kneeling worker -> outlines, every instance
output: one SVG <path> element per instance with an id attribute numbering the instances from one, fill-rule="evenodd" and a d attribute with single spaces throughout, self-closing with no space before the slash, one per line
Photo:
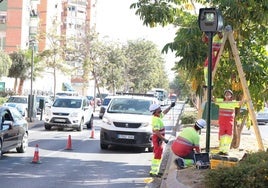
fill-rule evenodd
<path id="1" fill-rule="evenodd" d="M 193 127 L 189 127 L 185 128 L 181 131 L 179 135 L 176 139 L 172 144 L 171 148 L 174 154 L 175 154 L 180 157 L 175 160 L 176 165 L 180 168 L 184 168 L 188 166 L 190 166 L 194 164 L 194 156 L 195 152 L 200 153 L 200 148 L 199 144 L 200 140 L 200 136 L 199 134 L 200 130 L 206 126 L 206 121 L 203 119 L 198 119 Z"/>

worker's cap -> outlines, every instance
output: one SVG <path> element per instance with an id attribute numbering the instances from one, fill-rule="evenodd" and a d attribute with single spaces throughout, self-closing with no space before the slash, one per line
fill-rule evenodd
<path id="1" fill-rule="evenodd" d="M 232 96 L 233 94 L 232 90 L 228 89 L 224 91 L 224 96 L 228 91 Z"/>
<path id="2" fill-rule="evenodd" d="M 151 104 L 149 108 L 149 111 L 152 112 L 153 112 L 159 108 L 160 108 L 160 105 L 158 104 L 153 103 L 155 104 Z"/>
<path id="3" fill-rule="evenodd" d="M 198 119 L 195 123 L 195 125 L 201 129 L 205 127 L 206 125 L 206 121 L 203 119 Z"/>

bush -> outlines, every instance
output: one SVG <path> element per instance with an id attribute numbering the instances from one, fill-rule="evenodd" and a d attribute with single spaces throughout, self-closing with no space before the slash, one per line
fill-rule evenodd
<path id="1" fill-rule="evenodd" d="M 184 112 L 181 117 L 181 124 L 194 124 L 197 119 L 197 112 Z"/>
<path id="2" fill-rule="evenodd" d="M 0 105 L 4 105 L 2 104 L 4 103 L 8 100 L 7 99 L 6 97 L 0 97 Z"/>
<path id="3" fill-rule="evenodd" d="M 204 182 L 206 187 L 213 188 L 219 188 L 223 187 L 234 188 L 252 188 L 256 187 L 261 188 L 268 187 L 268 152 L 258 152 L 256 153 L 248 154 L 246 158 L 240 161 L 236 166 L 230 167 L 221 167 L 208 171 L 205 175 Z"/>

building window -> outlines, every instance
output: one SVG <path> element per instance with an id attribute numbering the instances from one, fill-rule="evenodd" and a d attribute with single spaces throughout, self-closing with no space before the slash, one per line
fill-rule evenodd
<path id="1" fill-rule="evenodd" d="M 0 15 L 0 24 L 5 24 L 7 20 L 6 19 L 6 15 Z"/>

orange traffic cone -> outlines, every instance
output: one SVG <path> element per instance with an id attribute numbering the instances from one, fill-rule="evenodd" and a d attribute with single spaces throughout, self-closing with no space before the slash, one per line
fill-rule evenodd
<path id="1" fill-rule="evenodd" d="M 65 149 L 68 150 L 72 150 L 72 146 L 71 135 L 68 136 L 67 144 Z"/>
<path id="2" fill-rule="evenodd" d="M 94 128 L 92 126 L 91 134 L 90 138 L 94 138 Z"/>
<path id="3" fill-rule="evenodd" d="M 39 159 L 39 148 L 37 147 L 39 147 L 37 143 L 36 146 L 33 159 L 32 162 L 33 163 L 41 163 Z"/>

